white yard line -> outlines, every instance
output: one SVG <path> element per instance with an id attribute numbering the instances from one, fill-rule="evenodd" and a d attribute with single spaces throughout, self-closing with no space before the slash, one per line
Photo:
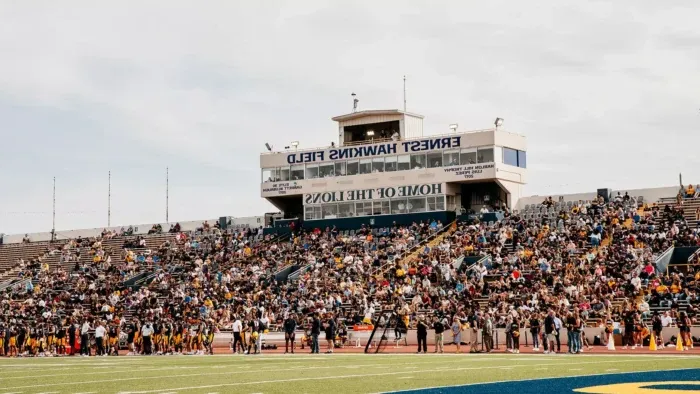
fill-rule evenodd
<path id="1" fill-rule="evenodd" d="M 39 378 L 88 375 L 111 374 L 118 372 L 128 372 L 135 373 L 159 371 L 171 371 L 201 369 L 219 369 L 246 370 L 252 367 L 249 365 L 197 365 L 193 366 L 170 366 L 147 368 L 127 368 L 123 366 L 118 367 L 127 369 L 119 369 L 113 368 L 106 371 L 96 371 L 81 373 L 69 371 L 65 373 L 32 375 L 6 376 L 0 375 L 0 381 L 34 378 Z M 300 365 L 282 369 L 270 366 L 288 366 L 292 364 L 304 364 L 302 363 L 283 362 L 285 363 L 269 363 L 261 364 L 260 370 L 289 371 L 309 368 L 309 365 Z M 340 368 L 349 369 L 357 369 L 366 367 L 389 368 L 389 365 L 375 363 L 365 364 L 346 365 L 312 366 L 316 369 Z M 413 366 L 434 364 L 446 361 L 445 360 L 433 359 L 430 361 L 418 361 L 414 362 L 392 363 L 391 366 L 400 365 L 409 365 Z M 531 358 L 515 359 L 521 361 L 541 361 L 550 359 L 542 359 L 536 358 Z M 472 360 L 471 357 L 465 360 Z M 442 367 L 448 369 L 452 367 Z"/>
<path id="2" fill-rule="evenodd" d="M 400 371 L 393 372 L 366 374 L 338 375 L 329 376 L 298 378 L 270 380 L 215 384 L 209 385 L 195 386 L 139 391 L 127 391 L 121 392 L 118 394 L 137 394 L 160 393 L 171 391 L 196 390 L 211 388 L 232 387 L 261 384 L 282 383 L 339 379 L 374 377 L 400 375 L 408 374 L 423 373 L 444 372 L 443 370 L 433 369 L 426 369 L 422 370 Z M 607 363 L 619 363 L 619 360 L 611 360 L 609 361 L 594 361 L 588 362 L 566 363 L 523 365 L 515 365 L 512 367 L 527 367 L 550 366 L 596 364 Z M 481 370 L 498 369 L 504 366 L 486 366 L 484 367 L 473 367 L 453 368 L 452 371 Z M 91 382 L 78 382 L 74 384 L 85 384 Z M 26 387 L 16 387 L 20 389 Z M 34 386 L 27 386 L 30 388 Z"/>

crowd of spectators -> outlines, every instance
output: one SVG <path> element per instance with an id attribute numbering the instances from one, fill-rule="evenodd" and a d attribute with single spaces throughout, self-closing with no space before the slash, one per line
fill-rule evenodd
<path id="1" fill-rule="evenodd" d="M 18 263 L 14 283 L 2 291 L 0 302 L 0 351 L 7 355 L 11 338 L 24 354 L 59 353 L 56 335 L 62 329 L 68 350 L 93 339 L 101 354 L 109 354 L 109 341 L 125 341 L 133 353 L 210 352 L 214 331 L 240 329 L 255 334 L 256 341 L 263 342 L 265 331 L 280 330 L 291 317 L 303 328 L 310 316 L 332 316 L 333 325 L 344 326 L 374 322 L 380 311 L 396 311 L 400 317 L 397 332 L 436 320 L 447 330 L 455 320 L 478 326 L 487 322 L 495 328 L 543 328 L 548 315 L 558 316 L 565 325 L 570 317 L 583 326 L 622 322 L 638 314 L 640 325 L 650 324 L 657 310 L 664 325 L 683 324 L 686 315 L 691 323 L 698 319 L 700 266 L 698 257 L 681 272 L 674 268 L 662 273 L 654 266 L 657 257 L 671 246 L 698 246 L 698 230 L 687 225 L 680 210 L 683 205 L 661 207 L 640 203 L 630 196 L 619 194 L 607 202 L 602 198 L 565 204 L 550 198 L 522 212 L 504 212 L 504 219 L 494 222 L 469 221 L 444 224 L 436 221 L 383 228 L 363 227 L 353 232 L 334 229 L 296 230 L 290 236 L 264 236 L 261 229 L 224 230 L 205 221 L 195 232 L 183 233 L 176 224 L 166 233 L 156 226 L 145 236 L 133 236 L 133 229 L 102 233 L 99 237 L 52 244 L 41 257 Z M 160 245 L 148 245 L 154 237 L 163 237 Z M 51 336 L 54 341 L 37 340 Z"/>

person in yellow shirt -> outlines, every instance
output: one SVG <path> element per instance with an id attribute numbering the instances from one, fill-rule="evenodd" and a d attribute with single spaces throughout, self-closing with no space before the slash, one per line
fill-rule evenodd
<path id="1" fill-rule="evenodd" d="M 681 289 L 681 287 L 680 283 L 675 282 L 671 285 L 670 290 L 672 294 L 676 294 L 680 293 Z"/>

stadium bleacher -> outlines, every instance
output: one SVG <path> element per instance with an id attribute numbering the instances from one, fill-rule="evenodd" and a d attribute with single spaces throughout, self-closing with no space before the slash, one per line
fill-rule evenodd
<path id="1" fill-rule="evenodd" d="M 663 200 L 650 205 L 638 197 L 618 196 L 611 199 L 572 201 L 545 199 L 541 204 L 527 204 L 521 211 L 505 212 L 503 220 L 490 222 L 468 221 L 415 223 L 411 225 L 339 231 L 332 229 L 298 230 L 292 234 L 263 236 L 262 231 L 245 229 L 223 231 L 207 224 L 193 231 L 125 236 L 110 232 L 91 238 L 0 245 L 0 279 L 2 326 L 9 333 L 41 331 L 87 322 L 93 328 L 98 320 L 123 331 L 136 330 L 146 322 L 155 324 L 156 331 L 178 329 L 190 336 L 207 331 L 230 332 L 233 321 L 262 319 L 270 331 L 280 330 L 284 320 L 294 313 L 305 328 L 307 317 L 317 313 L 348 327 L 373 322 L 384 311 L 396 311 L 411 330 L 421 318 L 431 322 L 454 317 L 479 322 L 488 312 L 497 328 L 507 328 L 515 319 L 523 329 L 552 309 L 563 319 L 572 313 L 590 327 L 602 327 L 607 321 L 622 322 L 630 313 L 643 312 L 636 320 L 651 327 L 653 313 L 669 314 L 671 324 L 677 324 L 683 312 L 697 325 L 699 268 L 697 218 L 686 213 L 700 208 L 700 199 Z M 669 264 L 661 271 L 656 264 L 673 246 L 695 248 L 683 253 L 686 264 Z M 191 352 L 203 352 L 205 345 L 194 340 L 185 347 Z M 153 351 L 173 351 L 170 345 L 154 344 Z"/>

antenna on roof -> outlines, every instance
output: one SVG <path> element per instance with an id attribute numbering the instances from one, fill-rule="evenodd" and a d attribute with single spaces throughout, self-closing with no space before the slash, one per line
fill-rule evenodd
<path id="1" fill-rule="evenodd" d="M 406 77 L 404 74 L 403 79 L 403 97 L 404 107 L 403 109 L 405 113 L 406 111 Z"/>
<path id="2" fill-rule="evenodd" d="M 354 92 L 350 95 L 353 97 L 353 113 L 357 111 L 358 103 L 359 103 L 359 99 L 356 98 L 356 94 Z"/>

